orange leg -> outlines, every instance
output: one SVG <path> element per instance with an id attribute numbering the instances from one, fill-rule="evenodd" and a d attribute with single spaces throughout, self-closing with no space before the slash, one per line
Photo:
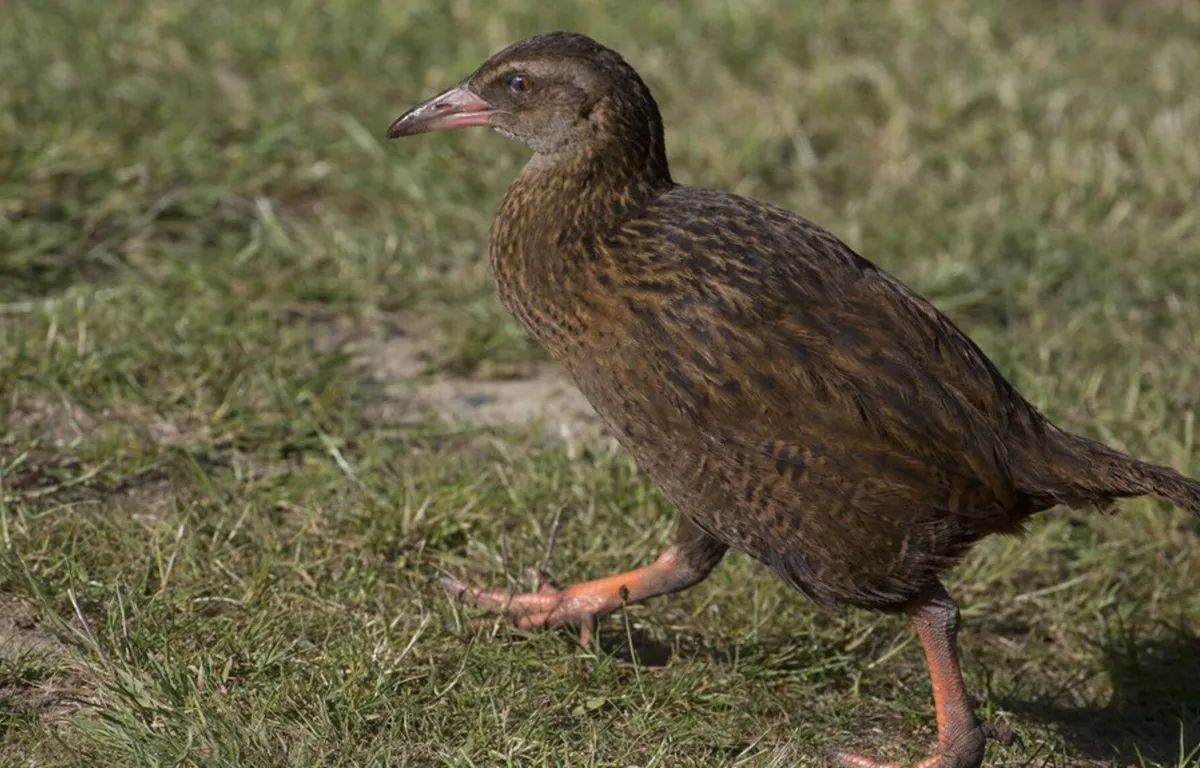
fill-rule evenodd
<path id="1" fill-rule="evenodd" d="M 1002 741 L 1009 741 L 1012 736 L 977 718 L 973 710 L 963 681 L 957 656 L 956 639 L 959 623 L 959 610 L 939 583 L 914 600 L 905 608 L 922 644 L 932 684 L 938 731 L 938 746 L 934 755 L 918 763 L 916 768 L 978 768 L 982 764 L 986 738 L 992 737 Z M 831 755 L 832 763 L 843 768 L 901 768 L 895 764 L 882 763 L 867 757 L 843 752 L 836 752 Z"/>
<path id="2" fill-rule="evenodd" d="M 624 573 L 579 583 L 560 589 L 544 582 L 537 592 L 512 595 L 501 591 L 471 587 L 450 576 L 442 576 L 442 585 L 451 594 L 478 607 L 503 613 L 516 627 L 538 629 L 570 624 L 581 625 L 580 644 L 588 647 L 594 634 L 597 620 L 626 604 L 638 603 L 654 597 L 681 591 L 702 581 L 723 556 L 726 546 L 707 536 L 682 516 L 676 529 L 675 542 L 651 564 Z"/>

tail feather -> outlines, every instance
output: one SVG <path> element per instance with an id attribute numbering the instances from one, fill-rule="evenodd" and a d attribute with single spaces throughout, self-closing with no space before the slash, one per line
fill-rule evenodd
<path id="1" fill-rule="evenodd" d="M 1074 491 L 1081 493 L 1090 501 L 1099 502 L 1120 498 L 1148 495 L 1158 497 L 1200 518 L 1200 481 L 1188 477 L 1171 468 L 1144 462 L 1100 443 L 1075 435 L 1068 435 L 1076 460 L 1070 477 L 1064 478 Z"/>

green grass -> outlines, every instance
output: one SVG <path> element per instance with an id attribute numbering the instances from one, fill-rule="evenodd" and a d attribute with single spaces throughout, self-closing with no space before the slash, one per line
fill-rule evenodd
<path id="1" fill-rule="evenodd" d="M 441 569 L 494 585 L 528 585 L 557 513 L 563 520 L 550 568 L 562 583 L 647 562 L 668 539 L 672 512 L 623 455 L 601 441 L 549 442 L 538 424 L 499 426 L 421 416 L 406 392 L 527 369 L 541 357 L 497 305 L 482 256 L 490 214 L 527 152 L 485 131 L 382 143 L 383 129 L 408 104 L 465 75 L 487 54 L 522 35 L 559 26 L 585 31 L 617 47 L 641 70 L 662 103 L 676 178 L 769 199 L 818 220 L 947 309 L 1030 398 L 1063 425 L 1200 476 L 1194 417 L 1200 406 L 1200 4 L 1186 0 L 1017 0 L 632 3 L 462 2 L 89 0 L 17 0 L 0 26 L 0 700 L 0 765 L 778 766 L 815 764 L 818 747 L 847 744 L 901 761 L 919 758 L 934 740 L 929 686 L 917 646 L 904 622 L 862 612 L 817 610 L 748 558 L 732 554 L 704 585 L 608 619 L 598 652 L 577 650 L 566 632 L 470 631 L 471 613 L 448 603 L 431 578 Z M 994 765 L 1194 766 L 1200 737 L 1200 528 L 1181 512 L 1138 499 L 1113 514 L 1050 512 L 1024 540 L 987 540 L 947 580 L 965 610 L 961 644 L 969 686 L 1022 743 L 988 751 Z"/>

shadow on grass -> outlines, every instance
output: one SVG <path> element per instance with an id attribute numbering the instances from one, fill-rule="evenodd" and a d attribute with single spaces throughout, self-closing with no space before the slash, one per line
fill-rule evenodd
<path id="1" fill-rule="evenodd" d="M 806 637 L 803 641 L 790 637 L 762 640 L 752 643 L 719 648 L 711 645 L 702 634 L 694 633 L 673 633 L 669 642 L 665 642 L 643 627 L 635 626 L 626 631 L 617 620 L 611 628 L 602 628 L 599 634 L 600 648 L 613 659 L 628 664 L 636 663 L 645 668 L 665 667 L 672 663 L 698 662 L 724 666 L 747 665 L 769 669 L 772 675 L 798 674 L 806 678 L 857 666 L 861 660 L 854 656 L 843 653 L 839 647 Z"/>
<path id="2" fill-rule="evenodd" d="M 599 646 L 613 658 L 625 663 L 636 663 L 642 667 L 653 668 L 665 667 L 677 655 L 687 656 L 689 651 L 683 650 L 678 646 L 663 642 L 641 627 L 632 627 L 628 636 L 623 628 L 614 628 L 602 628 L 599 633 Z M 693 645 L 692 638 L 685 638 L 681 643 L 685 646 Z"/>
<path id="3" fill-rule="evenodd" d="M 1146 641 L 1130 634 L 1110 636 L 1100 645 L 1104 667 L 1113 688 L 1109 700 L 1077 704 L 1063 700 L 1071 697 L 1066 690 L 1037 701 L 999 700 L 1000 705 L 1020 718 L 1057 727 L 1070 748 L 1078 755 L 1123 766 L 1140 766 L 1149 760 L 1169 765 L 1198 764 L 1200 743 L 1200 638 L 1188 627 L 1175 626 L 1164 636 Z"/>
<path id="4" fill-rule="evenodd" d="M 1054 692 L 1034 698 L 995 696 L 995 702 L 1015 719 L 1056 729 L 1071 754 L 1083 760 L 1131 768 L 1149 764 L 1200 766 L 1200 638 L 1191 627 L 1174 625 L 1148 639 L 1145 631 L 1108 634 L 1097 645 L 1103 665 L 1073 682 L 1104 672 L 1111 682 L 1111 696 L 1083 702 L 1071 683 Z M 675 659 L 697 659 L 727 665 L 730 652 L 706 647 L 701 637 L 677 636 L 668 644 L 635 626 L 627 636 L 624 629 L 615 626 L 600 633 L 601 647 L 615 659 L 648 667 L 663 667 Z M 768 645 L 742 650 L 744 661 L 769 665 L 775 673 L 808 672 L 830 662 L 834 648 L 801 648 L 792 644 Z"/>

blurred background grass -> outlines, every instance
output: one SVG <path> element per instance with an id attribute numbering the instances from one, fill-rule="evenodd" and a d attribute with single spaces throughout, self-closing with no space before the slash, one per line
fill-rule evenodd
<path id="1" fill-rule="evenodd" d="M 1200 401 L 1200 4 L 1189 0 L 1017 0 L 633 3 L 494 2 L 23 0 L 5 5 L 0 35 L 0 746 L 2 765 L 813 765 L 818 746 L 851 744 L 897 760 L 916 759 L 933 741 L 929 686 L 910 630 L 894 618 L 814 609 L 758 565 L 736 554 L 692 592 L 610 618 L 600 652 L 574 650 L 567 634 L 471 633 L 429 579 L 440 567 L 495 584 L 527 585 L 557 512 L 564 518 L 551 569 L 565 583 L 648 560 L 667 539 L 671 512 L 624 455 L 597 438 L 548 440 L 540 423 L 479 423 L 470 398 L 448 399 L 449 420 L 421 410 L 407 394 L 551 370 L 499 307 L 486 271 L 484 244 L 492 210 L 528 152 L 484 131 L 383 143 L 384 128 L 407 105 L 461 78 L 491 52 L 527 33 L 569 27 L 614 46 L 639 69 L 661 102 L 675 177 L 776 202 L 817 220 L 931 298 L 977 339 L 1027 396 L 1063 425 L 1200 476 L 1193 426 Z M 988 754 L 996 765 L 1189 765 L 1200 737 L 1200 559 L 1195 521 L 1149 501 L 1129 501 L 1114 516 L 1054 511 L 1026 539 L 986 541 L 949 580 L 967 619 L 962 641 L 968 684 L 1023 742 Z"/>

